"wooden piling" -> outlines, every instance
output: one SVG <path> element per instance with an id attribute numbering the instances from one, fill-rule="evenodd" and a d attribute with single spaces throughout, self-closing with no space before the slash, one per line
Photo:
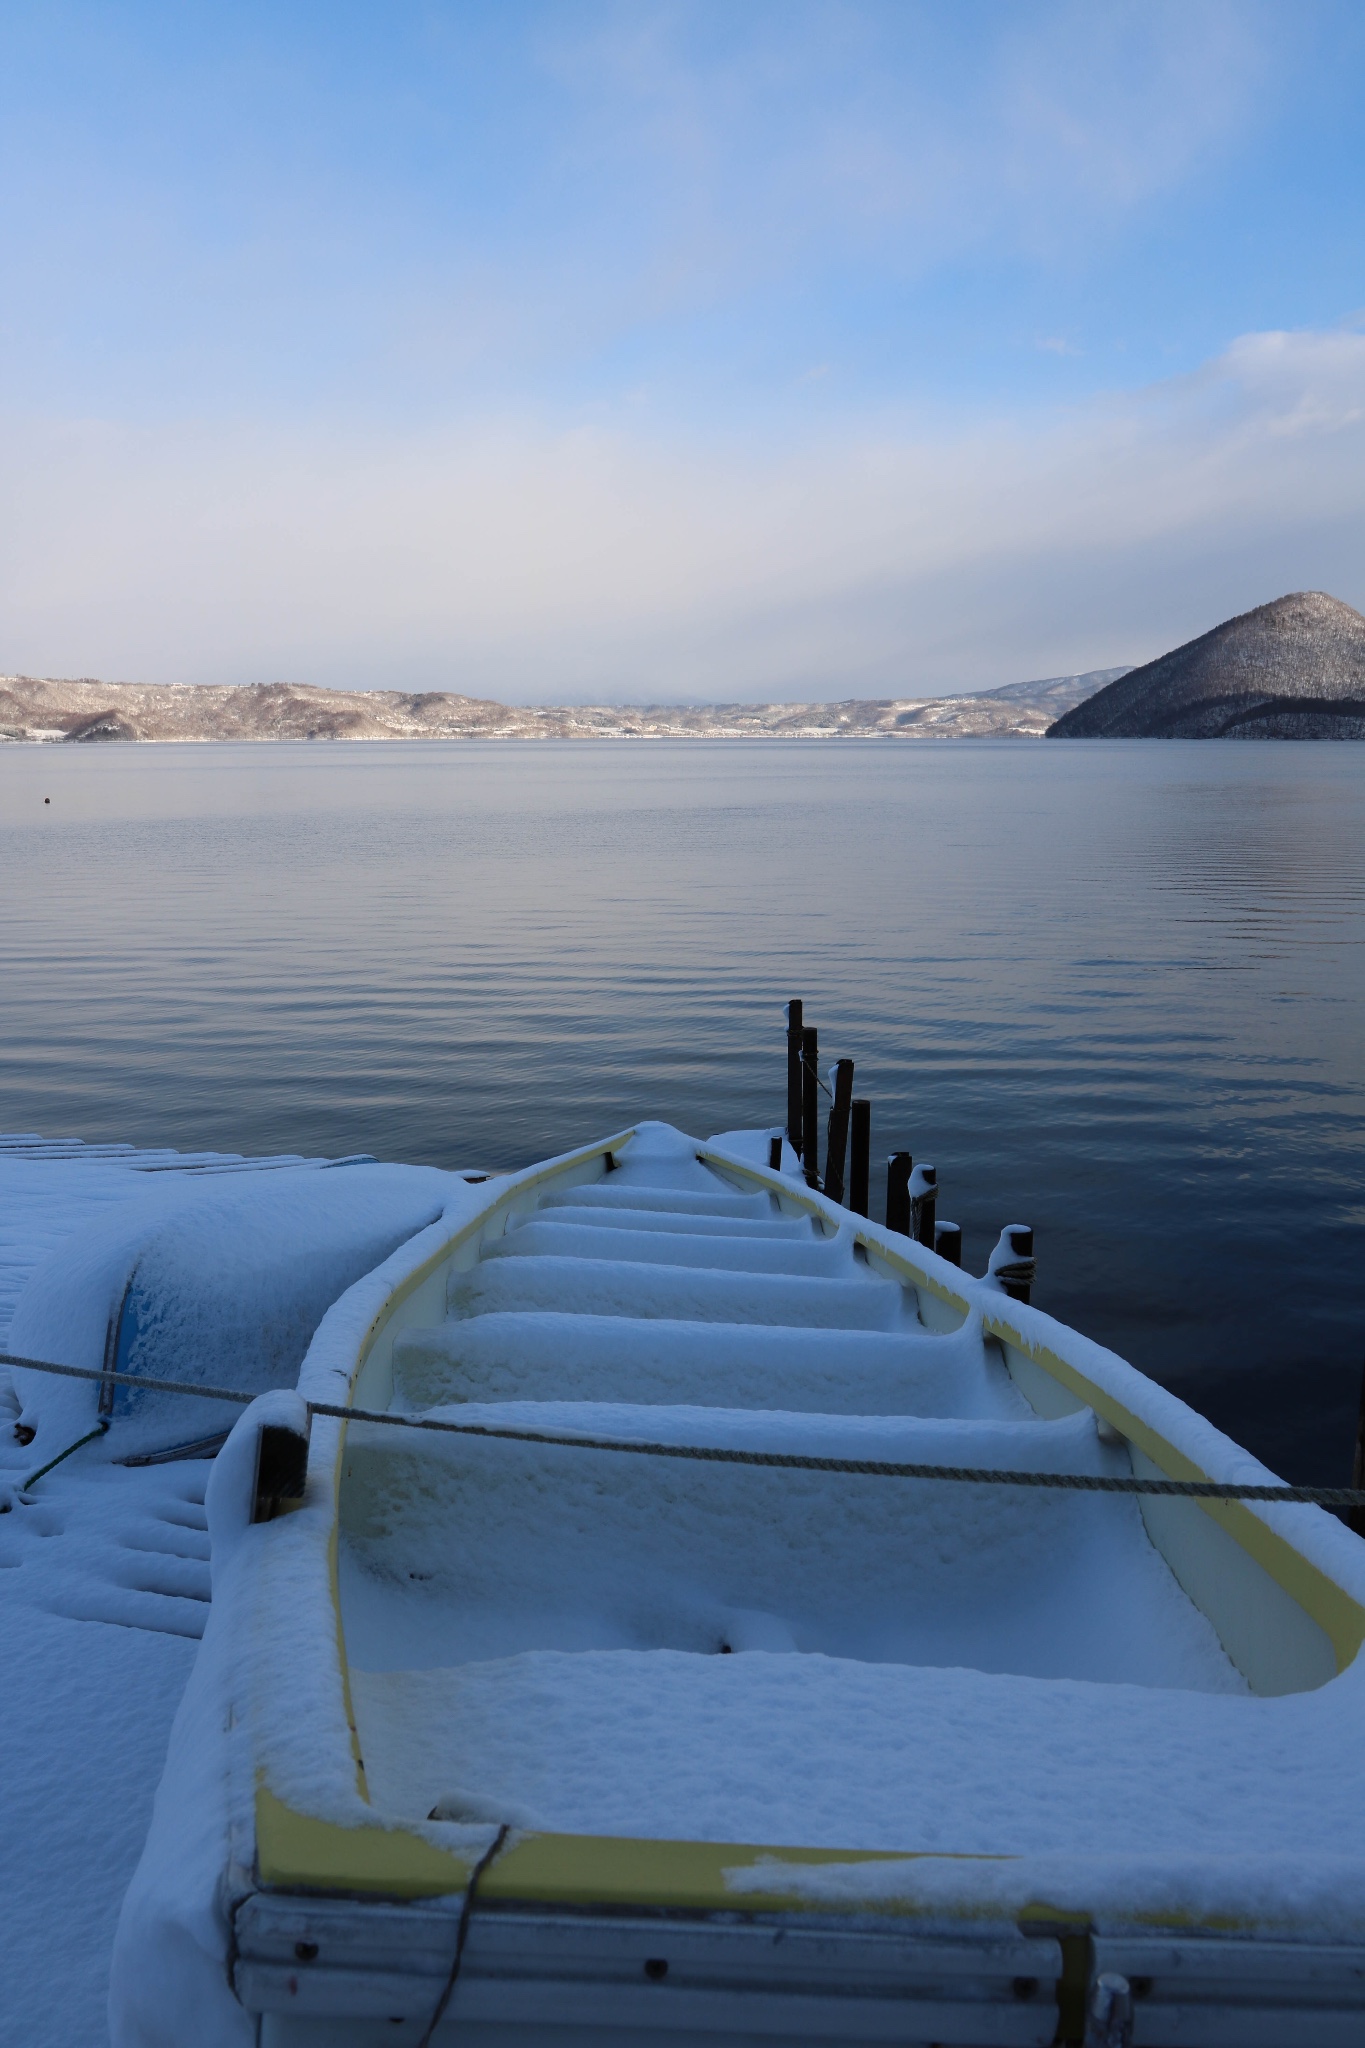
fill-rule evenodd
<path id="1" fill-rule="evenodd" d="M 854 1070 L 854 1061 L 842 1058 L 835 1065 L 831 1107 L 827 1126 L 826 1157 L 823 1190 L 835 1202 L 842 1203 L 844 1199 L 844 1177 L 850 1119 Z"/>
<path id="2" fill-rule="evenodd" d="M 803 1004 L 801 999 L 793 999 L 787 1003 L 787 1139 L 798 1158 L 803 1156 L 802 1033 L 803 1021 Z"/>
<path id="3" fill-rule="evenodd" d="M 287 1425 L 265 1424 L 257 1435 L 252 1514 L 252 1523 L 266 1522 L 302 1504 L 305 1494 L 309 1451 L 309 1435 Z"/>
<path id="4" fill-rule="evenodd" d="M 1034 1233 L 1031 1226 L 1015 1224 L 1005 1226 L 989 1261 L 988 1274 L 997 1280 L 1008 1298 L 1025 1304 L 1029 1302 L 1036 1269 L 1034 1254 Z"/>
<path id="5" fill-rule="evenodd" d="M 917 1242 L 933 1249 L 937 1190 L 937 1174 L 935 1166 L 922 1164 L 914 1168 L 909 1185 L 909 1196 L 911 1212 L 911 1233 Z"/>
<path id="6" fill-rule="evenodd" d="M 818 1034 L 816 1027 L 803 1025 L 801 1036 L 802 1072 L 802 1159 L 807 1185 L 819 1189 Z"/>
<path id="7" fill-rule="evenodd" d="M 935 1222 L 933 1249 L 950 1263 L 960 1268 L 962 1263 L 962 1227 L 955 1223 L 945 1220 Z"/>
<path id="8" fill-rule="evenodd" d="M 1015 1228 L 1011 1232 L 1011 1242 L 1022 1271 L 1017 1279 L 1006 1282 L 1006 1293 L 1013 1299 L 1025 1304 L 1030 1303 L 1032 1286 L 1036 1273 L 1036 1261 L 1034 1255 L 1034 1232 L 1032 1227 Z"/>
<path id="9" fill-rule="evenodd" d="M 851 1104 L 850 1139 L 850 1160 L 848 1206 L 853 1212 L 864 1217 L 869 1217 L 870 1149 L 870 1099 L 854 1098 Z"/>
<path id="10" fill-rule="evenodd" d="M 911 1215 L 909 1185 L 913 1164 L 912 1155 L 908 1152 L 895 1152 L 888 1158 L 887 1169 L 886 1228 L 909 1237 L 911 1228 Z"/>
<path id="11" fill-rule="evenodd" d="M 1351 1482 L 1352 1489 L 1365 1488 L 1365 1370 L 1362 1377 L 1356 1441 Z M 1347 1525 L 1357 1534 L 1365 1536 L 1365 1507 L 1356 1506 L 1346 1510 Z"/>

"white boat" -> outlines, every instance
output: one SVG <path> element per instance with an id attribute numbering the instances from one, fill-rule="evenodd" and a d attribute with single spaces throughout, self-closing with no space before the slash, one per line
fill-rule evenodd
<path id="1" fill-rule="evenodd" d="M 489 1181 L 340 1300 L 317 1333 L 296 1394 L 266 1395 L 239 1422 L 209 1485 L 215 1602 L 115 1951 L 116 2044 L 359 2048 L 406 2042 L 606 2044 L 1138 2042 L 1177 2048 L 1326 2048 L 1365 2041 L 1365 1545 L 1313 1505 L 1114 1493 L 757 1462 L 763 1458 L 1255 1485 L 1274 1476 L 1116 1355 L 808 1187 L 793 1161 L 770 1168 L 766 1133 L 703 1142 L 644 1124 L 529 1171 Z M 311 1415 L 309 1401 L 487 1435 Z"/>

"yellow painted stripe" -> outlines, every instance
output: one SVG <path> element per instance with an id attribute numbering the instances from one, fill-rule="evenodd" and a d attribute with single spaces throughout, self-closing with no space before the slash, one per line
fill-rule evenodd
<path id="1" fill-rule="evenodd" d="M 536 1833 L 516 1835 L 480 1880 L 481 1899 L 580 1907 L 649 1906 L 677 1910 L 829 1912 L 832 1904 L 781 1891 L 736 1893 L 727 1887 L 725 1873 L 771 1862 L 797 1869 L 922 1860 L 924 1854 Z M 296 1812 L 262 1784 L 256 1799 L 258 1876 L 268 1888 L 373 1893 L 405 1898 L 457 1893 L 466 1887 L 473 1864 L 400 1827 L 346 1827 Z M 920 1909 L 895 1901 L 877 1902 L 872 1910 L 906 1914 Z M 931 1860 L 970 1863 L 1010 1859 L 976 1856 L 947 1858 L 937 1854 Z M 867 1903 L 850 1902 L 846 1911 L 869 1911 Z M 1032 1917 L 1049 1909 L 1029 1908 Z"/>
<path id="2" fill-rule="evenodd" d="M 563 1158 L 551 1166 L 490 1183 L 490 1198 L 397 1286 L 377 1312 L 359 1348 L 351 1377 L 352 1386 L 380 1334 L 398 1307 L 463 1245 L 487 1225 L 497 1212 L 528 1191 L 555 1180 L 575 1168 L 625 1145 L 634 1134 L 633 1126 L 604 1141 L 597 1142 Z"/>
<path id="3" fill-rule="evenodd" d="M 486 1202 L 392 1291 L 375 1315 L 361 1343 L 349 1377 L 348 1399 L 376 1341 L 398 1308 L 469 1239 L 484 1228 L 498 1211 L 528 1188 L 534 1188 L 626 1143 L 634 1128 L 584 1148 L 547 1168 L 498 1181 Z M 332 1477 L 333 1515 L 328 1547 L 328 1571 L 344 1709 L 359 1796 L 368 1804 L 370 1797 L 353 1705 L 338 1578 L 339 1501 L 347 1426 L 339 1428 Z"/>
<path id="4" fill-rule="evenodd" d="M 1229 1534 L 1321 1628 L 1332 1643 L 1339 1673 L 1353 1661 L 1365 1640 L 1365 1608 L 1244 1503 L 1201 1500 L 1195 1504 Z M 985 1317 L 985 1332 L 1013 1345 L 1137 1445 L 1168 1478 L 1206 1481 L 1213 1477 L 1049 1347 L 1025 1338 L 1004 1313 L 996 1312 Z M 855 1238 L 913 1281 L 966 1313 L 969 1303 L 923 1271 L 913 1257 L 887 1245 L 885 1232 L 859 1227 Z M 829 1214 L 819 1200 L 793 1189 L 788 1181 L 770 1171 L 738 1165 L 702 1148 L 701 1156 L 710 1157 L 726 1171 L 795 1200 L 813 1214 Z"/>
<path id="5" fill-rule="evenodd" d="M 1194 1503 L 1224 1529 L 1322 1629 L 1333 1645 L 1339 1672 L 1351 1664 L 1365 1641 L 1365 1608 L 1244 1503 L 1232 1501 L 1198 1500 Z M 986 1317 L 985 1332 L 1013 1345 L 1116 1428 L 1172 1480 L 1210 1480 L 1210 1474 L 1049 1347 L 1027 1339 L 999 1312 Z"/>
<path id="6" fill-rule="evenodd" d="M 969 1865 L 1016 1860 L 1007 1856 L 950 1856 L 935 1852 L 882 1852 L 547 1834 L 516 1835 L 480 1881 L 480 1898 L 583 1909 L 640 1908 L 737 1913 L 852 1913 L 909 1918 L 925 1914 L 963 1924 L 998 1915 L 997 1905 L 945 1904 L 940 1894 L 931 1907 L 895 1899 L 840 1902 L 782 1892 L 731 1891 L 724 1874 L 768 1861 L 801 1869 L 838 1865 L 925 1861 Z M 261 1784 L 256 1799 L 257 1877 L 265 1888 L 408 1899 L 459 1894 L 467 1885 L 474 1864 L 399 1827 L 341 1827 L 294 1811 Z M 1134 1915 L 1136 1923 L 1154 1930 L 1236 1934 L 1247 1923 L 1224 1913 L 1197 1917 L 1179 1912 Z M 1036 1899 L 1011 1916 L 1024 1932 L 1053 1933 L 1087 1927 L 1089 1916 Z"/>
<path id="7" fill-rule="evenodd" d="M 839 1902 L 784 1891 L 730 1890 L 724 1873 L 770 1862 L 798 1869 L 883 1863 L 926 1862 L 968 1865 L 1016 1860 L 1005 1856 L 825 1849 L 553 1834 L 515 1835 L 481 1880 L 479 1897 L 494 1901 L 590 1909 L 631 1908 L 738 1913 L 853 1913 L 904 1918 L 947 1915 L 960 1924 L 998 1915 L 996 1905 L 946 1905 L 940 1894 L 931 1907 L 894 1899 Z M 258 1880 L 266 1888 L 411 1899 L 456 1894 L 466 1889 L 474 1863 L 436 1847 L 402 1827 L 346 1827 L 295 1812 L 261 1784 L 256 1801 Z M 1086 1926 L 1089 1916 L 1036 1899 L 1011 1916 L 1024 1932 L 1049 1933 Z M 1245 1923 L 1228 1914 L 1199 1917 L 1177 1913 L 1135 1915 L 1140 1925 L 1170 1930 L 1237 1933 Z"/>
<path id="8" fill-rule="evenodd" d="M 256 1793 L 257 1870 L 261 1884 L 271 1888 L 376 1893 L 392 1897 L 411 1898 L 461 1892 L 468 1883 L 471 1865 L 401 1828 L 339 1826 L 296 1812 L 261 1784 Z"/>
<path id="9" fill-rule="evenodd" d="M 771 1860 L 798 1867 L 905 1860 L 894 1852 L 849 1851 L 546 1833 L 516 1838 L 480 1883 L 481 1898 L 579 1906 L 651 1906 L 677 1910 L 808 1911 L 830 1909 L 781 1891 L 736 1893 L 727 1889 L 724 1872 Z"/>

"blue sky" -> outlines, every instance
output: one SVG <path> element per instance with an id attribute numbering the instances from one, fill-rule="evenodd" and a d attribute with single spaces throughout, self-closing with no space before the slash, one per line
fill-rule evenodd
<path id="1" fill-rule="evenodd" d="M 1365 606 L 1365 11 L 1354 5 L 1178 4 L 565 4 L 24 6 L 0 10 L 0 670 L 131 678 L 450 688 L 525 700 L 914 695 L 1141 659 L 1287 588 L 1320 587 Z"/>

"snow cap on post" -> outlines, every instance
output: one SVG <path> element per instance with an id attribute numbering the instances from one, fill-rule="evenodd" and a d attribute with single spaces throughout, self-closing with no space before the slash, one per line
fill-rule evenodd
<path id="1" fill-rule="evenodd" d="M 282 1485 L 296 1483 L 298 1464 L 289 1472 L 280 1438 L 288 1436 L 304 1447 L 304 1471 L 311 1416 L 305 1399 L 294 1389 L 278 1389 L 262 1394 L 243 1411 L 214 1463 L 207 1487 L 205 1501 L 214 1566 L 229 1557 L 252 1522 L 274 1518 L 257 1512 L 259 1483 L 263 1477 L 273 1488 L 277 1474 Z M 282 1492 L 273 1497 L 282 1503 L 288 1497 L 294 1506 L 302 1504 L 302 1487 L 295 1497 Z"/>

